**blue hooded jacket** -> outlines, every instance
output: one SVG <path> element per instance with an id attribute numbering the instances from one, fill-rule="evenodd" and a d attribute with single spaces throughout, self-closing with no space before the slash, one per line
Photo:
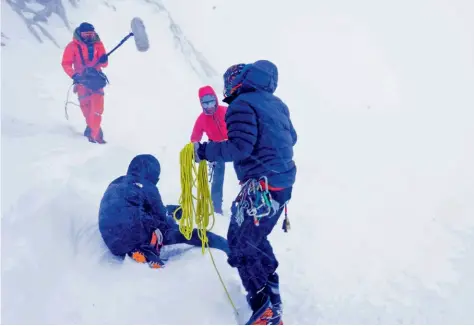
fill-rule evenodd
<path id="1" fill-rule="evenodd" d="M 269 185 L 273 187 L 284 188 L 293 186 L 296 175 L 296 166 L 293 160 L 293 148 L 297 140 L 297 135 L 290 119 L 289 110 L 285 103 L 273 94 L 278 84 L 278 69 L 271 61 L 261 60 L 245 67 L 232 83 L 234 85 L 240 84 L 237 93 L 223 101 L 229 103 L 225 119 L 228 131 L 228 140 L 223 142 L 211 142 L 202 144 L 197 152 L 200 157 L 209 161 L 232 161 L 239 181 L 244 182 L 251 178 L 267 177 Z"/>
<path id="2" fill-rule="evenodd" d="M 99 229 L 105 243 L 113 254 L 122 256 L 144 244 L 148 244 L 154 231 L 159 228 L 163 234 L 176 223 L 167 216 L 167 212 L 156 185 L 159 179 L 160 171 L 160 164 L 154 156 L 147 154 L 135 156 L 128 168 L 127 174 L 116 179 L 108 186 L 100 203 L 99 216 Z"/>

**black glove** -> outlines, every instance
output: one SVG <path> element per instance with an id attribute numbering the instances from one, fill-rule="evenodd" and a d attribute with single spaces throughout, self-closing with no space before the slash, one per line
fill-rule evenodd
<path id="1" fill-rule="evenodd" d="M 194 146 L 194 150 L 195 162 L 198 163 L 202 160 L 206 159 L 205 156 L 205 152 L 206 144 L 208 143 L 202 143 L 202 144 L 198 142 L 194 142 L 193 144 Z"/>
<path id="2" fill-rule="evenodd" d="M 106 63 L 108 60 L 108 56 L 105 54 L 103 55 L 99 58 L 98 62 L 102 64 Z"/>
<path id="3" fill-rule="evenodd" d="M 198 163 L 202 160 L 199 157 L 198 152 L 200 145 L 200 143 L 199 142 L 195 142 L 193 143 L 194 147 L 194 152 L 195 162 Z"/>
<path id="4" fill-rule="evenodd" d="M 75 73 L 72 77 L 73 81 L 74 84 L 78 84 L 80 83 L 82 78 L 80 74 L 79 73 Z"/>

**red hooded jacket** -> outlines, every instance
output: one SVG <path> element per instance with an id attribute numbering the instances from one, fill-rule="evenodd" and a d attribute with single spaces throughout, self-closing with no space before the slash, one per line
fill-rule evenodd
<path id="1" fill-rule="evenodd" d="M 71 77 L 76 73 L 81 74 L 84 70 L 86 68 L 82 63 L 81 57 L 79 51 L 80 47 L 86 66 L 90 67 L 94 66 L 102 55 L 106 54 L 105 48 L 98 35 L 96 33 L 96 39 L 91 48 L 92 52 L 93 50 L 92 61 L 89 57 L 89 50 L 87 45 L 81 40 L 78 28 L 76 28 L 73 35 L 73 39 L 66 47 L 63 53 L 62 62 L 62 66 L 66 74 Z M 97 64 L 96 69 L 100 71 L 101 69 L 107 67 L 109 63 L 105 63 Z"/>
<path id="2" fill-rule="evenodd" d="M 228 138 L 227 133 L 227 129 L 225 121 L 225 116 L 227 107 L 219 105 L 215 113 L 211 115 L 206 114 L 203 112 L 199 115 L 196 121 L 192 132 L 191 139 L 192 142 L 200 142 L 204 132 L 211 141 L 218 142 L 226 140 Z M 199 89 L 199 99 L 205 95 L 214 95 L 218 101 L 217 95 L 211 86 L 204 86 Z"/>

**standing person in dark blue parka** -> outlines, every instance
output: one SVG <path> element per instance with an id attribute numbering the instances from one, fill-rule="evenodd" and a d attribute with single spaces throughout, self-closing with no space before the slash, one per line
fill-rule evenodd
<path id="1" fill-rule="evenodd" d="M 116 179 L 108 186 L 100 203 L 99 218 L 99 230 L 106 245 L 113 254 L 122 258 L 128 255 L 137 262 L 146 263 L 153 268 L 162 268 L 164 264 L 160 257 L 161 246 L 182 243 L 198 246 L 202 245 L 195 229 L 192 235 L 192 239 L 188 240 L 180 233 L 179 227 L 171 215 L 178 206 L 173 205 L 163 206 L 160 194 L 156 185 L 159 179 L 160 171 L 160 164 L 154 156 L 147 154 L 135 156 L 128 167 L 127 174 Z M 211 232 L 207 232 L 210 247 L 216 248 L 228 253 L 227 240 Z"/>
<path id="2" fill-rule="evenodd" d="M 278 79 L 278 68 L 270 61 L 262 60 L 249 65 L 240 64 L 230 67 L 224 75 L 225 91 L 225 102 L 229 104 L 225 119 L 228 130 L 228 140 L 223 142 L 194 143 L 198 160 L 234 162 L 234 168 L 243 188 L 232 205 L 232 214 L 227 237 L 230 251 L 228 261 L 230 265 L 237 268 L 245 289 L 248 293 L 247 298 L 254 313 L 247 324 L 281 324 L 282 305 L 279 293 L 279 279 L 276 271 L 278 263 L 267 237 L 275 226 L 286 204 L 290 200 L 296 173 L 296 167 L 293 158 L 293 148 L 297 140 L 297 135 L 290 119 L 288 107 L 277 97 L 273 94 L 277 87 Z"/>

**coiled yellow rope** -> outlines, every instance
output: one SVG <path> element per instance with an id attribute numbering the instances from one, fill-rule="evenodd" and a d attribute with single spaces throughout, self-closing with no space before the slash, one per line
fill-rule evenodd
<path id="1" fill-rule="evenodd" d="M 198 235 L 202 242 L 202 253 L 204 253 L 207 246 L 212 262 L 231 305 L 238 316 L 238 311 L 226 287 L 218 270 L 210 249 L 208 245 L 208 240 L 206 232 L 213 228 L 215 221 L 214 210 L 209 188 L 207 166 L 207 161 L 203 160 L 199 162 L 198 168 L 196 171 L 194 147 L 193 143 L 189 143 L 181 150 L 180 155 L 181 195 L 179 201 L 180 206 L 173 214 L 174 219 L 178 222 L 180 231 L 186 239 L 191 240 L 195 222 L 197 226 Z M 176 215 L 179 210 L 183 210 L 181 217 L 178 221 Z M 197 195 L 193 196 L 193 187 L 197 187 Z M 212 225 L 208 229 L 211 214 L 212 216 Z M 193 202 L 197 200 L 196 206 Z"/>
<path id="2" fill-rule="evenodd" d="M 194 149 L 193 143 L 189 143 L 180 151 L 181 187 L 182 192 L 179 201 L 180 207 L 173 214 L 174 219 L 178 222 L 180 231 L 186 239 L 191 240 L 195 222 L 198 234 L 202 242 L 202 252 L 204 253 L 208 240 L 206 232 L 213 228 L 215 221 L 214 211 L 208 182 L 207 161 L 203 160 L 199 162 L 198 168 L 196 169 Z M 175 217 L 180 208 L 183 211 L 179 220 Z M 194 186 L 197 191 L 196 197 L 193 193 Z M 212 217 L 212 225 L 209 227 L 211 215 Z"/>

